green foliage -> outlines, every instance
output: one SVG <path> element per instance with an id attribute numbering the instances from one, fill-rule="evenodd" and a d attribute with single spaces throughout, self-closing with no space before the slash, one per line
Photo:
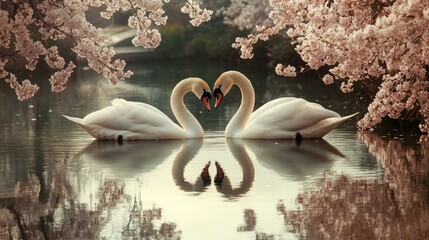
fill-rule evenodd
<path id="1" fill-rule="evenodd" d="M 160 58 L 169 59 L 186 58 L 208 60 L 224 60 L 234 62 L 244 61 L 261 62 L 270 64 L 285 63 L 295 65 L 304 65 L 300 57 L 296 52 L 293 45 L 287 39 L 279 37 L 274 37 L 266 42 L 259 42 L 254 47 L 254 58 L 250 60 L 242 60 L 240 57 L 240 50 L 232 48 L 231 44 L 234 43 L 237 36 L 243 36 L 248 34 L 248 32 L 242 32 L 235 28 L 225 25 L 222 18 L 217 17 L 208 22 L 203 24 L 199 27 L 194 27 L 185 21 L 174 21 L 161 29 L 162 40 L 161 45 L 155 50 Z"/>
<path id="2" fill-rule="evenodd" d="M 160 45 L 156 50 L 160 57 L 165 58 L 179 58 L 183 57 L 183 53 L 186 43 L 186 38 L 185 38 L 187 30 L 183 25 L 177 23 L 175 24 L 169 24 L 162 28 L 161 33 L 162 37 L 162 41 Z"/>
<path id="3" fill-rule="evenodd" d="M 273 38 L 266 42 L 257 43 L 254 47 L 254 58 L 250 60 L 242 60 L 240 57 L 240 50 L 232 48 L 231 44 L 235 42 L 235 37 L 249 34 L 238 30 L 238 29 L 230 27 L 224 24 L 222 18 L 214 18 L 209 22 L 204 24 L 199 27 L 192 27 L 189 23 L 181 21 L 174 21 L 161 29 L 162 40 L 161 44 L 156 50 L 159 58 L 169 59 L 186 58 L 208 60 L 223 60 L 235 62 L 241 61 L 266 62 L 274 61 L 276 63 L 280 62 L 295 63 L 300 63 L 302 62 L 299 56 L 295 51 L 289 41 L 285 41 L 284 38 Z"/>
<path id="4" fill-rule="evenodd" d="M 167 58 L 189 58 L 230 60 L 239 59 L 239 52 L 231 47 L 231 45 L 237 35 L 237 31 L 230 28 L 223 24 L 221 19 L 212 19 L 212 21 L 197 28 L 188 25 L 181 22 L 170 23 L 161 30 L 162 40 L 161 45 L 156 50 L 160 57 Z"/>
<path id="5" fill-rule="evenodd" d="M 268 57 L 270 60 L 271 64 L 275 66 L 278 63 L 289 64 L 295 66 L 303 66 L 306 64 L 302 60 L 298 53 L 294 50 L 294 46 L 291 43 L 289 38 L 279 37 L 281 36 L 276 36 L 269 39 L 265 45 L 267 52 Z"/>

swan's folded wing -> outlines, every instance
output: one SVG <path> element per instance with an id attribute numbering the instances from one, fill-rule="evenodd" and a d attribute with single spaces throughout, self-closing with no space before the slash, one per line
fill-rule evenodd
<path id="1" fill-rule="evenodd" d="M 112 105 L 114 105 L 118 103 L 122 102 L 122 100 L 127 102 L 127 103 L 131 105 L 133 104 L 140 107 L 145 108 L 151 111 L 164 117 L 168 117 L 165 113 L 161 111 L 157 108 L 149 104 L 148 104 L 141 102 L 136 102 L 128 101 L 121 99 L 115 99 L 113 100 L 112 101 Z"/>
<path id="2" fill-rule="evenodd" d="M 250 130 L 253 129 L 263 132 L 264 131 L 276 131 L 295 132 L 312 126 L 325 119 L 336 117 L 341 117 L 338 113 L 324 108 L 318 104 L 309 102 L 303 99 L 298 99 L 291 101 L 286 101 L 277 105 L 267 109 L 256 117 L 247 125 L 246 129 Z"/>
<path id="3" fill-rule="evenodd" d="M 181 128 L 176 124 L 166 115 L 154 107 L 143 103 L 136 104 L 136 102 L 131 102 L 121 99 L 115 99 L 110 106 L 89 114 L 83 119 L 85 123 L 102 127 L 114 130 L 125 130 L 134 132 L 157 131 L 168 131 L 170 129 L 176 130 Z"/>
<path id="4" fill-rule="evenodd" d="M 253 112 L 250 117 L 248 122 L 250 123 L 268 110 L 281 104 L 289 102 L 296 100 L 298 100 L 298 98 L 290 97 L 281 97 L 283 98 L 278 98 L 268 102 L 263 105 Z"/>

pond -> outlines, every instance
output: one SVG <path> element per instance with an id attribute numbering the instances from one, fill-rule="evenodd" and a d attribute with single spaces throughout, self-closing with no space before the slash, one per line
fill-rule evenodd
<path id="1" fill-rule="evenodd" d="M 130 64 L 135 76 L 112 87 L 103 78 L 84 67 L 80 68 L 63 93 L 52 93 L 46 83 L 40 81 L 41 90 L 34 98 L 23 102 L 17 100 L 12 90 L 4 87 L 0 90 L 1 107 L 0 124 L 0 239 L 252 239 L 423 239 L 429 236 L 429 142 L 420 141 L 418 134 L 397 129 L 388 129 L 375 132 L 358 132 L 355 127 L 359 117 L 363 116 L 368 98 L 365 94 L 342 94 L 336 86 L 325 86 L 318 76 L 307 74 L 292 80 L 278 77 L 272 71 L 253 64 L 232 65 L 218 62 L 185 61 L 181 62 L 143 62 Z M 185 98 L 185 103 L 205 129 L 205 139 L 119 142 L 113 141 L 96 141 L 83 130 L 60 115 L 80 117 L 109 105 L 111 100 L 118 97 L 151 104 L 174 119 L 169 104 L 170 93 L 177 82 L 186 77 L 195 76 L 205 79 L 211 86 L 221 73 L 232 69 L 239 70 L 251 79 L 256 91 L 256 108 L 269 100 L 285 96 L 302 97 L 318 103 L 343 115 L 360 112 L 358 116 L 342 124 L 322 139 L 304 139 L 300 145 L 291 140 L 233 140 L 224 138 L 223 131 L 240 104 L 241 95 L 237 88 L 233 88 L 218 109 L 207 112 L 199 100 L 189 93 Z M 223 181 L 215 182 L 217 172 L 216 163 L 224 171 Z M 208 171 L 201 171 L 210 162 Z"/>

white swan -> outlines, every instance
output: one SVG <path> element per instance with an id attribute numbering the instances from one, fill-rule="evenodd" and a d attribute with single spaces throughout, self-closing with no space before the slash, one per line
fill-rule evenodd
<path id="1" fill-rule="evenodd" d="M 342 117 L 336 112 L 326 109 L 319 104 L 309 102 L 301 98 L 287 97 L 275 99 L 267 103 L 252 113 L 254 107 L 255 95 L 253 87 L 249 79 L 241 73 L 236 71 L 227 71 L 220 76 L 216 81 L 214 85 L 214 95 L 216 99 L 215 108 L 217 108 L 225 95 L 229 92 L 233 85 L 237 85 L 241 89 L 242 99 L 241 104 L 239 108 L 228 124 L 225 130 L 225 137 L 230 138 L 276 139 L 309 138 L 321 138 L 343 122 L 357 114 L 357 113 L 348 116 Z"/>
<path id="2" fill-rule="evenodd" d="M 187 78 L 178 83 L 172 91 L 170 104 L 174 115 L 181 127 L 175 123 L 166 115 L 155 107 L 144 103 L 127 101 L 123 99 L 115 99 L 111 102 L 112 106 L 109 106 L 89 114 L 82 119 L 63 115 L 66 118 L 76 123 L 96 139 L 117 140 L 147 140 L 176 139 L 203 138 L 203 129 L 199 122 L 190 112 L 186 107 L 183 100 L 184 95 L 191 91 L 200 98 L 207 110 L 210 111 L 209 99 L 211 99 L 210 88 L 206 82 L 199 78 Z"/>

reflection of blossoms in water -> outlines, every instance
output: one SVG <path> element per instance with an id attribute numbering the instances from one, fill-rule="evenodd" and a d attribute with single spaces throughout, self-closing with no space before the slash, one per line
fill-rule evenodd
<path id="1" fill-rule="evenodd" d="M 93 200 L 91 200 L 91 205 L 79 201 L 76 192 L 76 185 L 65 164 L 58 164 L 55 171 L 50 179 L 40 179 L 41 176 L 29 175 L 27 182 L 18 182 L 15 188 L 15 195 L 8 198 L 0 197 L 0 239 L 102 239 L 103 231 L 108 223 L 117 219 L 128 219 L 127 226 L 122 226 L 124 230 L 121 234 L 123 238 L 132 236 L 141 238 L 160 239 L 180 239 L 181 231 L 176 230 L 176 224 L 171 222 L 165 222 L 158 226 L 155 222 L 162 220 L 161 208 L 153 206 L 149 209 L 145 209 L 140 205 L 130 202 L 125 191 L 125 182 L 118 180 L 102 180 Z M 42 191 L 42 181 L 49 181 L 49 193 Z M 115 210 L 119 207 L 129 210 L 118 214 Z"/>
<path id="2" fill-rule="evenodd" d="M 82 239 L 89 238 L 94 239 L 99 237 L 101 229 L 105 224 L 106 220 L 102 215 L 105 206 L 100 203 L 93 210 L 88 210 L 85 204 L 78 203 L 74 189 L 71 184 L 64 168 L 58 170 L 58 172 L 54 173 L 50 187 L 51 192 L 47 201 L 41 199 L 45 193 L 41 192 L 41 181 L 35 175 L 30 175 L 27 182 L 19 182 L 15 188 L 15 198 L 1 199 L 0 204 L 0 217 L 2 220 L 0 227 L 0 239 Z"/>
<path id="3" fill-rule="evenodd" d="M 283 201 L 278 204 L 277 209 L 284 217 L 285 224 L 302 237 L 310 239 L 346 239 L 352 236 L 356 239 L 418 239 L 423 236 L 429 236 L 429 223 L 427 219 L 429 215 L 428 189 L 429 173 L 429 143 L 422 143 L 416 146 L 408 146 L 396 140 L 383 140 L 378 136 L 371 133 L 359 133 L 359 138 L 368 146 L 371 153 L 375 155 L 385 169 L 385 174 L 382 180 L 372 180 L 354 179 L 333 173 L 328 173 L 313 186 L 304 191 L 297 199 L 300 209 L 296 211 L 288 211 Z"/>
<path id="4" fill-rule="evenodd" d="M 177 224 L 170 222 L 165 222 L 156 227 L 155 222 L 162 220 L 162 209 L 155 206 L 149 209 L 143 210 L 141 202 L 134 201 L 131 212 L 130 211 L 128 222 L 124 229 L 122 233 L 122 237 L 128 238 L 147 239 L 180 239 L 181 231 L 176 231 Z"/>
<path id="5" fill-rule="evenodd" d="M 409 146 L 396 140 L 387 141 L 374 134 L 361 132 L 358 137 L 368 146 L 371 153 L 375 155 L 380 162 L 384 167 L 385 172 L 384 177 L 384 181 L 389 184 L 389 188 L 393 191 L 397 199 L 401 212 L 414 207 L 414 205 L 419 206 L 425 206 L 427 212 L 429 203 L 427 198 L 428 190 L 427 188 L 429 179 L 429 142 L 422 142 L 414 146 Z"/>

